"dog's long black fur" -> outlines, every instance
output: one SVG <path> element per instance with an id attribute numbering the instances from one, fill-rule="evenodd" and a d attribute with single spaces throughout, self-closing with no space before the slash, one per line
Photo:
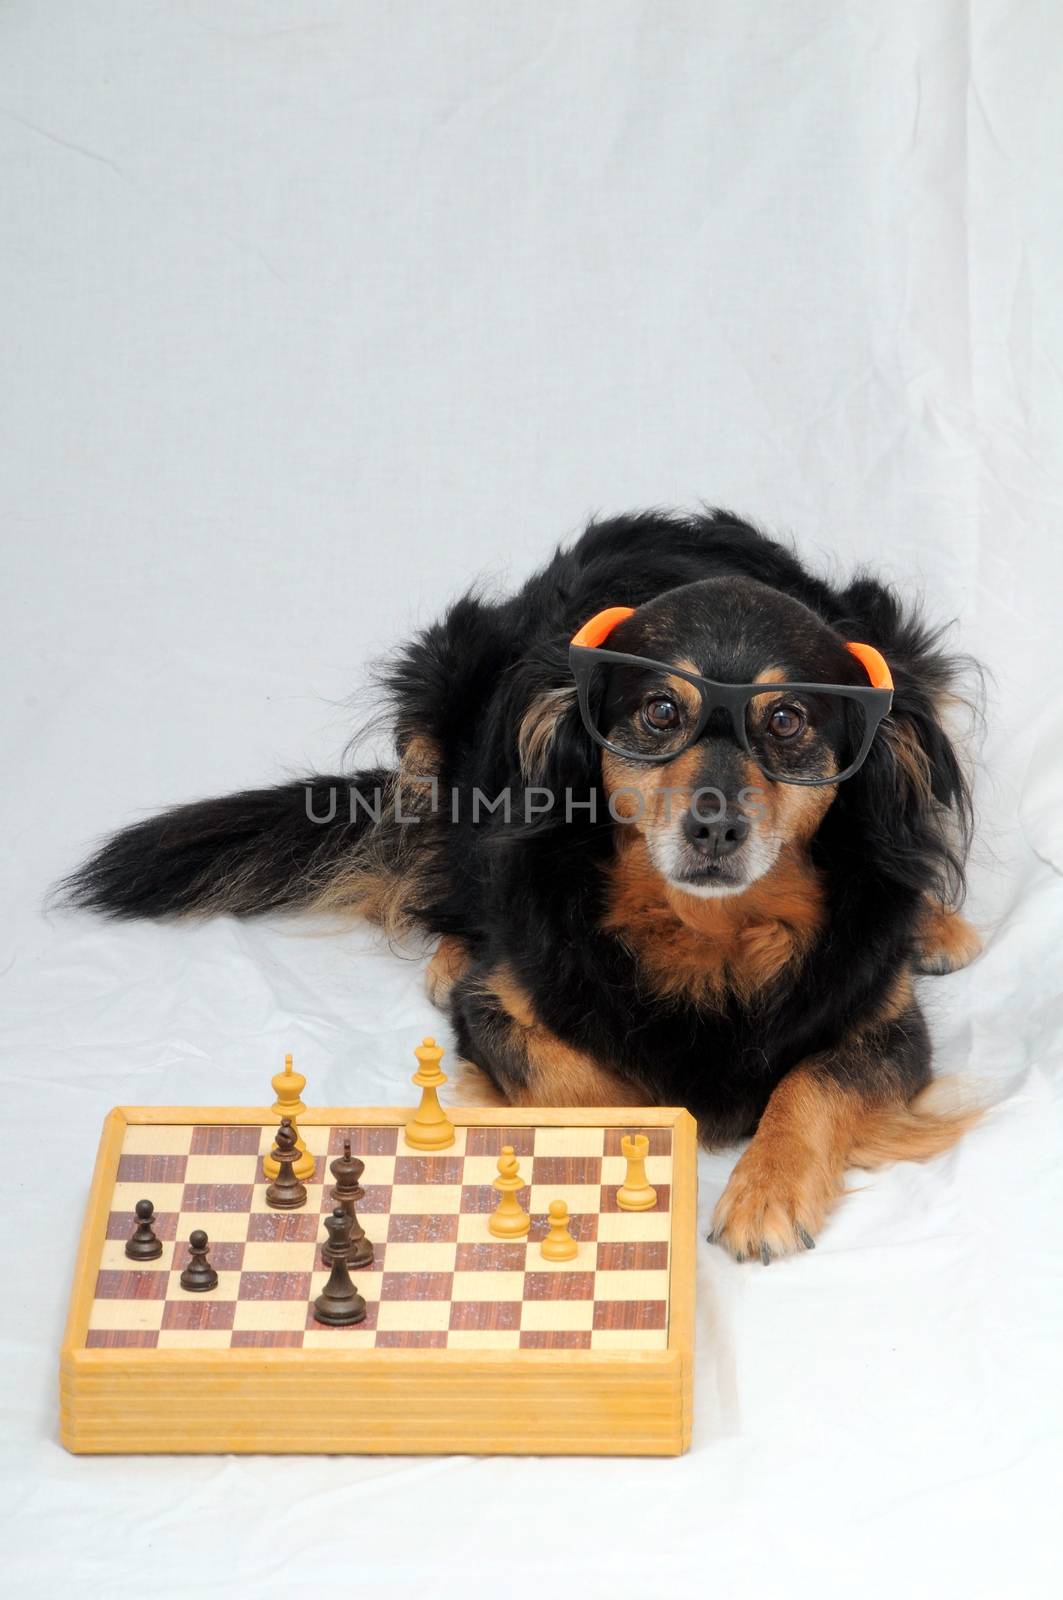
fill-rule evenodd
<path id="1" fill-rule="evenodd" d="M 387 674 L 400 767 L 348 776 L 316 777 L 301 783 L 185 806 L 119 833 L 68 882 L 74 902 L 121 918 L 221 911 L 245 914 L 303 906 L 349 903 L 461 941 L 468 963 L 451 993 L 450 1010 L 461 1051 L 509 1094 L 519 1095 L 529 1067 L 481 977 L 505 967 L 529 998 L 538 1023 L 566 1045 L 605 1065 L 644 1098 L 693 1109 L 706 1136 L 726 1141 L 753 1131 L 773 1089 L 796 1064 L 829 1053 L 881 1009 L 914 954 L 927 897 L 946 903 L 961 892 L 971 812 L 967 783 L 940 713 L 958 671 L 936 636 L 882 584 L 866 574 L 839 588 L 810 574 L 791 551 L 727 512 L 687 515 L 650 512 L 592 524 L 573 548 L 562 550 L 513 597 L 499 603 L 468 594 L 397 655 Z M 614 849 L 599 756 L 568 697 L 567 642 L 578 627 L 605 605 L 636 606 L 702 580 L 753 580 L 766 594 L 798 601 L 839 637 L 873 644 L 886 656 L 896 684 L 893 711 L 860 772 L 839 786 L 810 847 L 828 897 L 823 926 L 807 957 L 751 999 L 725 992 L 714 1006 L 649 991 L 623 938 L 603 929 L 604 866 Z M 877 1050 L 838 1059 L 837 1079 L 856 1078 L 867 1101 L 912 1098 L 929 1080 L 929 1043 L 915 1005 L 880 1026 Z M 530 778 L 538 785 L 597 797 L 597 814 L 523 822 L 519 798 Z M 521 770 L 521 733 L 530 708 L 553 690 L 559 709 L 534 776 Z M 345 795 L 352 780 L 362 792 L 400 792 L 420 820 L 397 824 L 389 803 L 375 825 L 363 808 L 351 819 Z M 472 816 L 472 790 L 493 796 L 510 787 L 516 816 Z M 308 818 L 327 815 L 332 788 L 339 790 L 337 816 L 328 826 Z M 429 806 L 426 773 L 436 780 L 438 809 Z"/>

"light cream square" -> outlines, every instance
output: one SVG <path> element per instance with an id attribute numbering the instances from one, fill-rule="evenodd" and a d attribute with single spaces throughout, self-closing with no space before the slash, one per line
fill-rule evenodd
<path id="1" fill-rule="evenodd" d="M 308 1272 L 313 1270 L 316 1246 L 313 1242 L 256 1242 L 246 1243 L 243 1259 L 243 1271 L 248 1272 Z"/>
<path id="2" fill-rule="evenodd" d="M 451 1330 L 448 1335 L 448 1349 L 519 1349 L 520 1330 L 503 1330 L 485 1329 L 483 1330 Z"/>
<path id="3" fill-rule="evenodd" d="M 189 1184 L 223 1184 L 246 1185 L 255 1183 L 257 1160 L 256 1156 L 245 1154 L 229 1155 L 193 1154 L 188 1157 L 184 1181 Z"/>
<path id="4" fill-rule="evenodd" d="M 238 1300 L 235 1311 L 234 1328 L 243 1331 L 296 1331 L 304 1327 L 309 1301 L 299 1300 Z"/>
<path id="5" fill-rule="evenodd" d="M 131 1125 L 126 1126 L 121 1153 L 133 1155 L 187 1155 L 190 1149 L 194 1130 L 192 1125 Z"/>
<path id="6" fill-rule="evenodd" d="M 570 1215 L 582 1213 L 594 1215 L 598 1212 L 600 1200 L 600 1190 L 598 1185 L 535 1184 L 531 1187 L 527 1207 L 532 1215 L 546 1215 L 551 1201 L 559 1199 L 565 1201 Z"/>
<path id="7" fill-rule="evenodd" d="M 444 1331 L 449 1327 L 450 1300 L 420 1301 L 381 1301 L 377 1315 L 377 1328 L 382 1331 Z"/>
<path id="8" fill-rule="evenodd" d="M 174 1328 L 160 1330 L 157 1348 L 164 1349 L 194 1348 L 199 1349 L 228 1349 L 231 1343 L 231 1332 L 227 1329 L 191 1329 Z"/>
<path id="9" fill-rule="evenodd" d="M 597 1329 L 592 1332 L 591 1350 L 609 1351 L 663 1350 L 667 1348 L 667 1329 L 628 1330 L 619 1329 Z"/>
<path id="10" fill-rule="evenodd" d="M 182 1266 L 186 1264 L 189 1234 L 196 1229 L 201 1229 L 207 1233 L 209 1242 L 239 1242 L 245 1240 L 248 1232 L 248 1213 L 244 1211 L 209 1213 L 181 1213 L 178 1219 L 177 1230 L 178 1258 L 175 1264 Z"/>
<path id="11" fill-rule="evenodd" d="M 601 1157 L 604 1149 L 604 1128 L 589 1126 L 581 1128 L 538 1128 L 535 1135 L 534 1152 L 536 1156 L 566 1157 L 570 1156 Z"/>
<path id="12" fill-rule="evenodd" d="M 304 1332 L 302 1348 L 308 1350 L 321 1350 L 346 1351 L 372 1348 L 376 1332 L 361 1325 L 351 1327 L 330 1328 L 323 1325 L 315 1324 Z"/>
<path id="13" fill-rule="evenodd" d="M 604 1212 L 599 1216 L 598 1229 L 599 1242 L 648 1241 L 670 1241 L 670 1212 L 648 1211 L 640 1213 L 616 1212 Z"/>
<path id="14" fill-rule="evenodd" d="M 456 1246 L 454 1242 L 406 1243 L 389 1242 L 386 1247 L 386 1271 L 391 1272 L 451 1272 L 455 1266 Z"/>
<path id="15" fill-rule="evenodd" d="M 90 1313 L 89 1328 L 96 1330 L 114 1330 L 119 1329 L 129 1331 L 154 1330 L 161 1329 L 165 1300 L 136 1300 L 100 1299 L 94 1301 Z"/>
<path id="16" fill-rule="evenodd" d="M 456 1214 L 460 1211 L 461 1186 L 448 1184 L 395 1185 L 392 1192 L 390 1211 L 392 1215 L 405 1214 L 431 1215 Z"/>
<path id="17" fill-rule="evenodd" d="M 456 1301 L 506 1301 L 519 1302 L 523 1296 L 524 1276 L 523 1271 L 485 1271 L 481 1272 L 459 1271 L 454 1274 L 451 1300 Z"/>
<path id="18" fill-rule="evenodd" d="M 595 1276 L 595 1297 L 600 1300 L 619 1301 L 667 1301 L 668 1295 L 669 1273 L 664 1270 L 599 1271 Z"/>
<path id="19" fill-rule="evenodd" d="M 545 1300 L 537 1301 L 527 1300 L 523 1304 L 521 1326 L 524 1331 L 585 1331 L 591 1329 L 593 1321 L 594 1304 L 592 1300 Z"/>

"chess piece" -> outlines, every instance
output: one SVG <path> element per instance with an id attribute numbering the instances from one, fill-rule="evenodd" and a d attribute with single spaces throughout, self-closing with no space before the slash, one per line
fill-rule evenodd
<path id="1" fill-rule="evenodd" d="M 350 1275 L 347 1257 L 351 1239 L 351 1218 L 343 1206 L 338 1206 L 324 1221 L 328 1236 L 328 1246 L 332 1263 L 330 1276 L 324 1288 L 314 1301 L 313 1312 L 315 1320 L 329 1326 L 347 1326 L 361 1323 L 366 1318 L 366 1304 L 364 1298 L 358 1293 Z"/>
<path id="2" fill-rule="evenodd" d="M 616 1198 L 619 1208 L 626 1211 L 641 1211 L 651 1209 L 656 1205 L 657 1195 L 647 1180 L 645 1162 L 649 1149 L 649 1138 L 644 1134 L 639 1133 L 632 1136 L 622 1136 L 620 1149 L 627 1160 L 627 1170 L 624 1183 L 617 1190 Z"/>
<path id="3" fill-rule="evenodd" d="M 218 1284 L 218 1273 L 207 1260 L 207 1253 L 209 1248 L 208 1235 L 202 1230 L 198 1229 L 191 1232 L 189 1239 L 190 1260 L 180 1275 L 180 1285 L 183 1290 L 194 1292 L 204 1292 L 216 1288 Z"/>
<path id="4" fill-rule="evenodd" d="M 297 1117 L 307 1110 L 300 1097 L 306 1082 L 306 1078 L 293 1070 L 293 1058 L 291 1054 L 286 1054 L 284 1071 L 274 1076 L 270 1082 L 278 1098 L 271 1109 L 281 1119 L 287 1117 L 296 1129 L 296 1142 L 297 1158 L 294 1170 L 297 1178 L 304 1181 L 312 1180 L 315 1169 L 315 1162 L 298 1133 Z M 276 1178 L 279 1170 L 273 1154 L 264 1157 L 263 1168 L 266 1176 L 271 1179 Z"/>
<path id="5" fill-rule="evenodd" d="M 158 1259 L 162 1254 L 163 1244 L 153 1231 L 155 1216 L 153 1204 L 150 1199 L 141 1199 L 135 1204 L 136 1228 L 125 1244 L 125 1255 L 133 1261 L 148 1261 Z"/>
<path id="6" fill-rule="evenodd" d="M 330 1169 L 335 1180 L 332 1189 L 332 1197 L 336 1206 L 344 1209 L 352 1222 L 348 1264 L 354 1270 L 373 1265 L 374 1248 L 361 1225 L 355 1211 L 355 1202 L 365 1197 L 359 1181 L 364 1170 L 364 1162 L 351 1154 L 351 1143 L 349 1139 L 344 1141 L 343 1154 L 331 1162 Z M 333 1264 L 330 1243 L 322 1247 L 322 1259 L 327 1267 Z"/>
<path id="7" fill-rule="evenodd" d="M 564 1200 L 556 1199 L 550 1203 L 548 1210 L 549 1222 L 549 1230 L 541 1244 L 541 1253 L 544 1258 L 551 1261 L 566 1261 L 576 1256 L 579 1244 L 568 1229 L 568 1209 Z"/>
<path id="8" fill-rule="evenodd" d="M 528 1234 L 531 1223 L 530 1216 L 522 1209 L 516 1197 L 519 1190 L 525 1187 L 524 1179 L 519 1174 L 518 1162 L 512 1146 L 504 1146 L 497 1162 L 499 1176 L 493 1182 L 493 1186 L 500 1194 L 498 1205 L 488 1219 L 488 1230 L 493 1236 L 505 1239 L 518 1239 Z"/>
<path id="9" fill-rule="evenodd" d="M 419 1063 L 418 1071 L 412 1077 L 413 1083 L 422 1089 L 421 1101 L 416 1113 L 404 1130 L 407 1144 L 414 1149 L 434 1152 L 447 1148 L 455 1142 L 455 1130 L 438 1103 L 438 1090 L 448 1079 L 438 1065 L 444 1052 L 430 1036 L 423 1039 L 422 1044 L 413 1052 Z"/>
<path id="10" fill-rule="evenodd" d="M 303 1206 L 307 1200 L 307 1189 L 296 1175 L 298 1155 L 295 1131 L 291 1120 L 286 1117 L 281 1122 L 272 1154 L 278 1170 L 276 1178 L 266 1189 L 265 1198 L 267 1205 L 275 1209 L 294 1209 Z"/>

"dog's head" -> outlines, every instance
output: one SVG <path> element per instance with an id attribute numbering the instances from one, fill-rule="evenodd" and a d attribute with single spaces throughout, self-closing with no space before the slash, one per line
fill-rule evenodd
<path id="1" fill-rule="evenodd" d="M 874 693 L 875 671 L 845 637 L 802 603 L 767 585 L 745 578 L 719 577 L 672 589 L 630 611 L 618 610 L 601 645 L 604 656 L 636 659 L 583 661 L 578 681 L 582 716 L 573 687 L 557 688 L 537 698 L 523 721 L 521 743 L 526 775 L 548 783 L 571 784 L 590 761 L 614 822 L 641 833 L 656 871 L 674 889 L 703 898 L 738 895 L 770 871 L 787 847 L 807 847 L 846 784 L 861 792 L 868 825 L 885 849 L 890 829 L 896 830 L 898 860 L 907 852 L 914 812 L 930 812 L 940 786 L 932 766 L 952 751 L 936 742 L 934 714 L 914 681 L 894 714 L 880 727 L 890 695 Z M 823 686 L 823 693 L 797 692 L 786 685 Z"/>
<path id="2" fill-rule="evenodd" d="M 773 867 L 785 845 L 808 843 L 837 793 L 834 778 L 853 763 L 854 719 L 860 716 L 859 704 L 828 695 L 799 694 L 781 686 L 797 683 L 866 687 L 868 675 L 840 637 L 803 604 L 759 582 L 717 577 L 670 591 L 640 608 L 609 632 L 607 650 L 673 667 L 675 671 L 604 661 L 590 672 L 586 700 L 588 715 L 603 741 L 602 779 L 613 815 L 643 833 L 656 871 L 673 887 L 702 898 L 739 894 Z M 721 700 L 729 687 L 763 684 L 758 693 Z M 696 677 L 721 687 L 720 697 L 695 681 Z"/>

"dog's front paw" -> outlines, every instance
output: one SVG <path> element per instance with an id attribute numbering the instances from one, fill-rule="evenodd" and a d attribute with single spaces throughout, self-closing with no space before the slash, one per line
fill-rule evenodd
<path id="1" fill-rule="evenodd" d="M 739 1261 L 758 1259 L 768 1265 L 774 1258 L 815 1247 L 815 1238 L 841 1191 L 840 1180 L 836 1183 L 810 1153 L 806 1160 L 794 1160 L 781 1169 L 776 1161 L 763 1159 L 754 1142 L 738 1162 L 715 1209 L 710 1240 L 723 1246 Z"/>
<path id="2" fill-rule="evenodd" d="M 921 974 L 943 975 L 962 969 L 981 953 L 982 943 L 980 936 L 968 921 L 957 913 L 931 907 L 923 916 L 917 934 L 914 967 Z"/>

